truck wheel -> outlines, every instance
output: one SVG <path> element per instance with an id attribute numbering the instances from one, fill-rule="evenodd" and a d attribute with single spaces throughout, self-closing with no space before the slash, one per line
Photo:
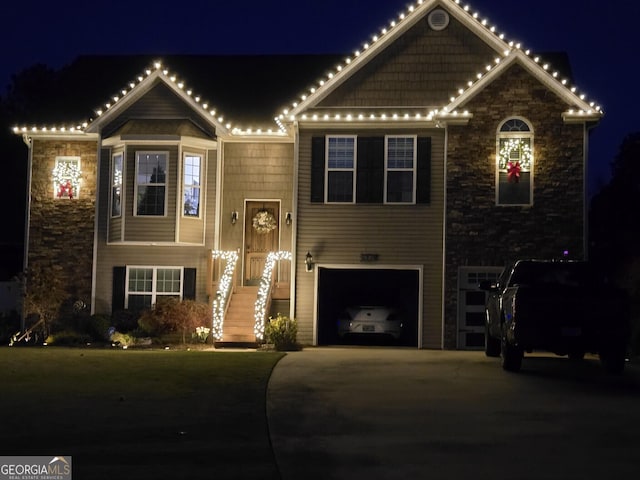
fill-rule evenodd
<path id="1" fill-rule="evenodd" d="M 487 326 L 485 326 L 485 355 L 488 357 L 496 357 L 500 356 L 501 349 L 500 340 L 495 338 L 490 335 L 489 330 Z"/>
<path id="2" fill-rule="evenodd" d="M 581 361 L 583 360 L 585 356 L 585 352 L 582 350 L 571 350 L 573 351 L 569 351 L 568 356 L 572 361 Z"/>
<path id="3" fill-rule="evenodd" d="M 613 374 L 621 374 L 624 370 L 626 359 L 626 348 L 620 348 L 610 347 L 602 350 L 599 354 L 601 363 L 607 372 Z"/>
<path id="4" fill-rule="evenodd" d="M 516 372 L 520 370 L 522 363 L 523 356 L 523 352 L 521 348 L 512 345 L 507 342 L 504 337 L 501 342 L 501 364 L 503 369 L 507 371 Z"/>

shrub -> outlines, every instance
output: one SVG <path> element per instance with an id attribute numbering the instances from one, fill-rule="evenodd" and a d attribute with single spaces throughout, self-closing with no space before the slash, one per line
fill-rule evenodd
<path id="1" fill-rule="evenodd" d="M 100 341 L 109 340 L 109 330 L 112 324 L 111 317 L 107 315 L 101 314 L 95 314 L 88 319 L 87 326 L 87 331 L 95 341 Z"/>
<path id="2" fill-rule="evenodd" d="M 124 332 L 129 332 L 133 331 L 137 329 L 139 325 L 138 321 L 139 317 L 138 313 L 128 310 L 119 310 L 112 313 L 112 324 L 117 331 Z"/>
<path id="3" fill-rule="evenodd" d="M 155 337 L 159 337 L 176 332 L 181 332 L 183 344 L 185 343 L 187 332 L 194 332 L 197 327 L 211 324 L 211 314 L 210 310 L 206 304 L 196 302 L 192 300 L 185 300 L 181 301 L 174 298 L 168 298 L 156 304 L 155 308 L 143 312 L 138 322 L 141 329 L 147 334 Z"/>
<path id="4" fill-rule="evenodd" d="M 133 335 L 122 333 L 116 331 L 112 334 L 110 339 L 113 344 L 128 347 L 136 344 L 136 339 Z"/>
<path id="5" fill-rule="evenodd" d="M 46 342 L 47 344 L 59 346 L 74 346 L 85 345 L 91 341 L 91 337 L 89 335 L 85 334 L 72 330 L 63 330 L 53 334 L 51 334 L 47 337 Z"/>
<path id="6" fill-rule="evenodd" d="M 282 316 L 279 312 L 275 318 L 270 317 L 265 327 L 265 336 L 267 343 L 272 343 L 277 351 L 290 351 L 299 350 L 299 346 L 297 342 L 297 321 L 286 316 Z"/>

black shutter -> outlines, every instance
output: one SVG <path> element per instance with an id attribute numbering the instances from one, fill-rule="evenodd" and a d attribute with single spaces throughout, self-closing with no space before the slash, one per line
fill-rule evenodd
<path id="1" fill-rule="evenodd" d="M 357 150 L 357 168 L 356 203 L 382 203 L 384 198 L 384 137 L 358 137 Z"/>
<path id="2" fill-rule="evenodd" d="M 430 203 L 431 177 L 431 137 L 419 137 L 417 140 L 417 194 L 416 203 L 421 204 L 426 204 Z"/>
<path id="3" fill-rule="evenodd" d="M 183 299 L 194 300 L 196 299 L 196 268 L 184 268 L 183 291 Z"/>
<path id="4" fill-rule="evenodd" d="M 324 192 L 325 188 L 324 184 L 325 180 L 325 137 L 312 137 L 311 174 L 311 202 L 320 203 L 324 203 Z"/>
<path id="5" fill-rule="evenodd" d="M 124 310 L 125 306 L 125 291 L 126 271 L 126 267 L 122 266 L 113 267 L 112 292 L 112 312 Z"/>

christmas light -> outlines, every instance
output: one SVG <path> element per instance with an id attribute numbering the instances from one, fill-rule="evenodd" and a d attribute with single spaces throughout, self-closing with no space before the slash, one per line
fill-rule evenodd
<path id="1" fill-rule="evenodd" d="M 502 144 L 499 153 L 499 169 L 505 170 L 510 161 L 515 161 L 519 162 L 520 166 L 523 171 L 529 171 L 531 168 L 531 163 L 533 159 L 532 149 L 531 148 L 528 141 L 520 138 L 507 139 Z M 515 152 L 516 156 L 513 156 Z"/>
<path id="2" fill-rule="evenodd" d="M 77 196 L 80 186 L 81 172 L 78 160 L 70 160 L 60 159 L 56 164 L 52 172 L 54 186 L 57 197 L 66 197 L 71 199 Z"/>
<path id="3" fill-rule="evenodd" d="M 212 251 L 212 259 L 222 258 L 226 263 L 224 270 L 220 280 L 216 297 L 213 302 L 212 309 L 213 318 L 212 323 L 212 336 L 217 340 L 222 340 L 223 336 L 224 316 L 226 308 L 226 304 L 229 299 L 229 294 L 231 290 L 234 273 L 238 258 L 238 253 L 235 251 Z"/>
<path id="4" fill-rule="evenodd" d="M 291 261 L 292 257 L 291 252 L 285 251 L 280 251 L 276 252 L 270 252 L 267 257 L 262 275 L 260 281 L 257 298 L 255 305 L 254 312 L 255 323 L 254 328 L 254 333 L 257 340 L 264 340 L 264 330 L 267 313 L 266 308 L 271 295 L 272 280 L 273 272 L 276 262 L 283 260 Z"/>

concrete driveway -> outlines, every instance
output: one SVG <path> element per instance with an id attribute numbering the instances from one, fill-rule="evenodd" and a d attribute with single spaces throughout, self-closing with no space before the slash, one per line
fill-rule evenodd
<path id="1" fill-rule="evenodd" d="M 267 412 L 273 449 L 283 480 L 316 479 L 521 479 L 580 479 L 635 478 L 640 467 L 640 374 L 636 365 L 629 365 L 623 376 L 607 376 L 594 357 L 577 364 L 565 358 L 540 355 L 525 358 L 521 374 L 503 372 L 497 359 L 487 359 L 482 352 L 434 351 L 407 349 L 346 347 L 309 349 L 288 354 L 275 368 L 268 387 Z"/>

